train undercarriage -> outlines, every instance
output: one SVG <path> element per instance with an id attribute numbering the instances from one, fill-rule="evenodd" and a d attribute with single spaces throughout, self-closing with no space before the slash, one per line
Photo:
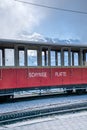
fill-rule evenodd
<path id="1" fill-rule="evenodd" d="M 21 98 L 28 97 L 35 97 L 39 96 L 37 97 L 49 95 L 54 95 L 69 94 L 80 94 L 87 93 L 87 86 L 86 84 L 84 85 L 74 85 L 60 86 L 53 86 L 41 87 L 37 87 L 29 89 L 28 88 L 16 89 L 2 90 L 0 92 L 0 99 L 4 98 L 5 99 Z"/>

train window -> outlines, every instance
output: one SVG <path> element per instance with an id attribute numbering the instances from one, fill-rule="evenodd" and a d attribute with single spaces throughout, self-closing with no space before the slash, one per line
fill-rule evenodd
<path id="1" fill-rule="evenodd" d="M 78 58 L 78 53 L 76 51 L 74 54 L 74 66 L 78 66 L 79 65 Z"/>
<path id="2" fill-rule="evenodd" d="M 42 51 L 42 66 L 45 66 L 45 62 L 44 51 Z"/>
<path id="3" fill-rule="evenodd" d="M 87 53 L 85 53 L 85 66 L 87 66 Z"/>
<path id="4" fill-rule="evenodd" d="M 73 59 L 72 56 L 72 50 L 71 53 L 71 66 L 73 66 L 72 59 Z"/>
<path id="5" fill-rule="evenodd" d="M 48 66 L 48 52 L 49 51 L 46 50 L 42 51 L 42 66 Z"/>
<path id="6" fill-rule="evenodd" d="M 58 52 L 57 54 L 58 62 L 58 66 L 61 66 L 61 52 Z"/>
<path id="7" fill-rule="evenodd" d="M 64 51 L 64 66 L 68 66 L 68 51 Z"/>
<path id="8" fill-rule="evenodd" d="M 27 60 L 28 66 L 37 66 L 38 65 L 37 60 L 37 50 L 27 50 Z"/>
<path id="9" fill-rule="evenodd" d="M 14 49 L 5 49 L 5 66 L 14 66 Z"/>
<path id="10" fill-rule="evenodd" d="M 24 66 L 25 65 L 25 61 L 23 60 L 25 60 L 24 55 L 24 51 L 23 50 L 19 50 L 19 66 Z"/>
<path id="11" fill-rule="evenodd" d="M 2 50 L 0 48 L 0 66 L 2 66 Z"/>
<path id="12" fill-rule="evenodd" d="M 56 66 L 56 60 L 55 55 L 55 51 L 51 51 L 51 66 Z"/>

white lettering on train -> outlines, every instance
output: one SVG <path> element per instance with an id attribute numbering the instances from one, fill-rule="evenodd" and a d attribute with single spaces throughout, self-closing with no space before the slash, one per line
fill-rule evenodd
<path id="1" fill-rule="evenodd" d="M 40 72 L 42 73 L 36 72 L 29 72 L 29 78 L 38 77 L 47 77 L 47 72 Z"/>
<path id="2" fill-rule="evenodd" d="M 67 76 L 67 73 L 65 72 L 55 72 L 55 77 L 63 77 Z"/>

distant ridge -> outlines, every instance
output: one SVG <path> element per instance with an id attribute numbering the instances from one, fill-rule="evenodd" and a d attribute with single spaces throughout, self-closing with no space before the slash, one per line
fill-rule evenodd
<path id="1" fill-rule="evenodd" d="M 41 42 L 54 43 L 68 44 L 76 44 L 74 43 L 79 44 L 80 44 L 80 40 L 78 39 L 66 39 L 52 38 L 44 37 L 44 36 L 38 33 L 34 33 L 30 35 L 26 34 L 22 34 L 21 36 L 21 39 L 31 41 L 36 41 L 37 43 L 37 41 Z"/>

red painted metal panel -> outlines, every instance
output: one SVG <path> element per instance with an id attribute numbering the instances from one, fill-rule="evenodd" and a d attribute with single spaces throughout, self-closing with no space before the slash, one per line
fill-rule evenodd
<path id="1" fill-rule="evenodd" d="M 51 69 L 49 68 L 42 68 L 44 69 L 40 69 L 41 73 L 45 75 L 44 76 L 40 78 L 41 84 L 41 86 L 47 86 L 51 85 L 51 81 L 50 83 L 51 79 Z"/>
<path id="2" fill-rule="evenodd" d="M 16 81 L 16 70 L 14 69 L 2 69 L 2 79 L 0 81 L 0 89 L 5 89 L 12 88 L 16 88 L 17 84 L 16 83 L 17 79 Z"/>
<path id="3" fill-rule="evenodd" d="M 82 73 L 82 83 L 85 84 L 87 83 L 87 68 L 83 68 Z"/>
<path id="4" fill-rule="evenodd" d="M 32 68 L 31 69 L 27 69 L 27 74 L 28 86 L 32 87 L 36 86 L 40 86 L 41 84 L 40 85 L 41 80 L 40 82 L 40 76 L 39 76 L 41 72 L 40 69 L 36 68 L 37 69 Z"/>
<path id="5" fill-rule="evenodd" d="M 3 69 L 1 69 L 0 72 L 0 89 L 4 89 L 17 88 L 34 87 L 39 86 L 37 87 L 46 86 L 53 86 L 64 85 L 81 84 L 87 84 L 87 68 L 16 68 L 18 69 L 14 68 L 5 69 L 7 68 Z"/>
<path id="6" fill-rule="evenodd" d="M 32 68 L 30 69 L 28 69 L 28 84 L 30 87 L 35 86 L 47 86 L 50 82 L 49 83 L 50 77 L 50 73 L 49 69 L 43 68 L 35 68 L 37 69 Z"/>
<path id="7" fill-rule="evenodd" d="M 50 71 L 52 71 L 52 77 L 51 84 L 54 85 L 62 85 L 63 76 L 61 75 L 63 75 L 62 72 L 61 68 L 57 69 L 58 68 L 54 68 Z"/>
<path id="8" fill-rule="evenodd" d="M 0 69 L 0 80 L 2 80 L 2 69 Z"/>
<path id="9" fill-rule="evenodd" d="M 66 68 L 62 69 L 64 73 L 63 80 L 63 85 L 69 85 L 70 83 L 70 75 L 71 69 L 69 68 Z"/>
<path id="10" fill-rule="evenodd" d="M 81 70 L 83 68 L 71 68 L 70 73 L 70 84 L 81 84 L 82 83 Z"/>
<path id="11" fill-rule="evenodd" d="M 17 88 L 22 88 L 28 86 L 27 75 L 27 69 L 21 68 L 23 69 L 17 69 Z"/>

